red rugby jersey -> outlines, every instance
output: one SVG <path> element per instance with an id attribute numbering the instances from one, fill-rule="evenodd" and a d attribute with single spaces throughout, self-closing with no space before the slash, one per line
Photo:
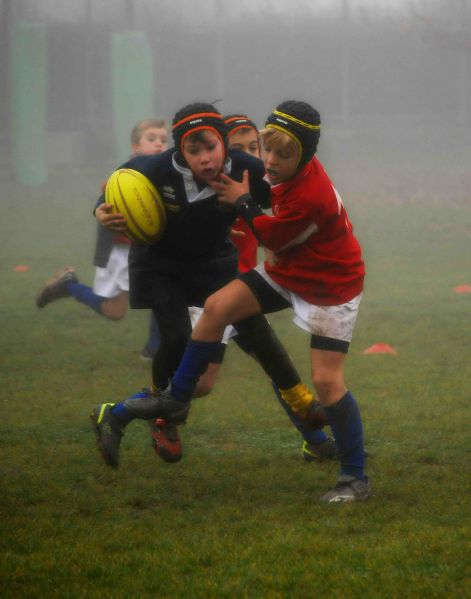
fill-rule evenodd
<path id="1" fill-rule="evenodd" d="M 239 253 L 238 262 L 238 270 L 242 273 L 249 271 L 257 265 L 257 261 L 258 241 L 251 228 L 246 222 L 246 221 L 239 217 L 232 226 L 233 231 L 243 232 L 242 236 L 231 234 L 231 240 L 237 248 Z"/>
<path id="2" fill-rule="evenodd" d="M 271 265 L 265 262 L 266 270 L 275 282 L 297 294 L 310 303 L 320 305 L 336 305 L 348 302 L 362 291 L 365 272 L 359 243 L 353 233 L 352 227 L 341 199 L 319 161 L 314 157 L 294 178 L 272 187 L 272 208 L 273 216 L 261 215 L 254 218 L 253 226 L 263 245 L 276 253 L 277 264 Z"/>

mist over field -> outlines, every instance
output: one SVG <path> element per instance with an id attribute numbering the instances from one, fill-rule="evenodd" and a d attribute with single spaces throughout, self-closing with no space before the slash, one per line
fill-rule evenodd
<path id="1" fill-rule="evenodd" d="M 1 68 L 0 73 L 0 173 L 5 179 L 22 187 L 16 194 L 33 197 L 37 188 L 68 169 L 90 173 L 78 179 L 80 188 L 72 190 L 82 196 L 86 213 L 94 203 L 101 181 L 129 155 L 129 133 L 135 122 L 147 117 L 163 117 L 170 123 L 175 110 L 192 101 L 213 101 L 222 113 L 245 112 L 261 127 L 272 108 L 281 101 L 294 98 L 311 102 L 321 113 L 322 131 L 318 154 L 351 211 L 358 200 L 373 199 L 378 203 L 400 201 L 470 202 L 471 65 L 470 0 L 335 1 L 246 0 L 236 3 L 225 0 L 178 0 L 171 3 L 161 0 L 3 0 L 0 5 Z"/>
<path id="2" fill-rule="evenodd" d="M 404 0 L 400 2 L 277 0 L 247 0 L 235 3 L 224 0 L 69 0 L 2 0 L 0 7 L 1 73 L 0 87 L 2 116 L 0 164 L 4 170 L 22 170 L 21 155 L 29 151 L 29 164 L 46 162 L 44 168 L 59 165 L 92 165 L 106 169 L 123 159 L 130 128 L 138 119 L 159 115 L 169 121 L 176 110 L 191 101 L 214 101 L 222 113 L 245 112 L 261 127 L 270 110 L 283 99 L 296 98 L 308 101 L 319 109 L 323 122 L 321 153 L 342 151 L 346 140 L 354 145 L 367 140 L 373 155 L 399 141 L 398 151 L 407 151 L 411 145 L 423 153 L 424 161 L 469 140 L 471 116 L 471 8 L 468 0 Z"/>

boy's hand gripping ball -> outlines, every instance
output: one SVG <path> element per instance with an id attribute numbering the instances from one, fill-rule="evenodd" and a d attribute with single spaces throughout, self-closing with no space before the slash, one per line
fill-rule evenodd
<path id="1" fill-rule="evenodd" d="M 157 242 L 165 230 L 166 222 L 165 206 L 158 191 L 150 181 L 141 173 L 133 169 L 124 168 L 114 171 L 106 183 L 105 196 L 105 201 L 113 206 L 113 212 L 117 212 L 125 216 L 127 227 L 126 236 L 138 244 L 153 244 Z"/>

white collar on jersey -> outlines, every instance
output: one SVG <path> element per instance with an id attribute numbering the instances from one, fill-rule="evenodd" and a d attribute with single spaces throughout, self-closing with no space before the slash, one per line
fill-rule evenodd
<path id="1" fill-rule="evenodd" d="M 215 195 L 214 190 L 209 186 L 205 186 L 200 192 L 196 182 L 190 169 L 179 164 L 176 160 L 176 152 L 172 156 L 172 162 L 174 169 L 182 175 L 184 183 L 186 195 L 189 203 L 191 203 L 202 200 Z M 228 175 L 231 173 L 232 167 L 232 161 L 230 157 L 227 157 L 224 164 L 224 173 Z"/>

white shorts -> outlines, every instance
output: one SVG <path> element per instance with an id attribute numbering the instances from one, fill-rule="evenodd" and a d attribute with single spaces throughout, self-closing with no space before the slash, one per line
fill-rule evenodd
<path id="1" fill-rule="evenodd" d="M 194 329 L 203 312 L 203 308 L 194 306 L 188 308 L 192 327 Z M 225 328 L 223 337 L 221 343 L 227 345 L 229 339 L 236 335 L 237 333 L 231 324 Z"/>
<path id="2" fill-rule="evenodd" d="M 129 292 L 129 281 L 128 262 L 129 246 L 123 244 L 113 245 L 108 262 L 105 268 L 96 267 L 95 278 L 93 288 L 94 293 L 102 297 L 111 298 L 116 296 L 123 292 Z"/>
<path id="3" fill-rule="evenodd" d="M 308 303 L 308 302 L 295 293 L 279 285 L 266 273 L 263 262 L 257 266 L 255 270 L 262 276 L 265 281 L 287 301 L 291 304 L 295 315 L 293 321 L 297 326 L 313 335 L 334 339 L 347 342 L 351 341 L 353 331 L 357 316 L 362 294 L 360 294 L 348 302 L 343 304 L 330 306 L 320 306 Z"/>

